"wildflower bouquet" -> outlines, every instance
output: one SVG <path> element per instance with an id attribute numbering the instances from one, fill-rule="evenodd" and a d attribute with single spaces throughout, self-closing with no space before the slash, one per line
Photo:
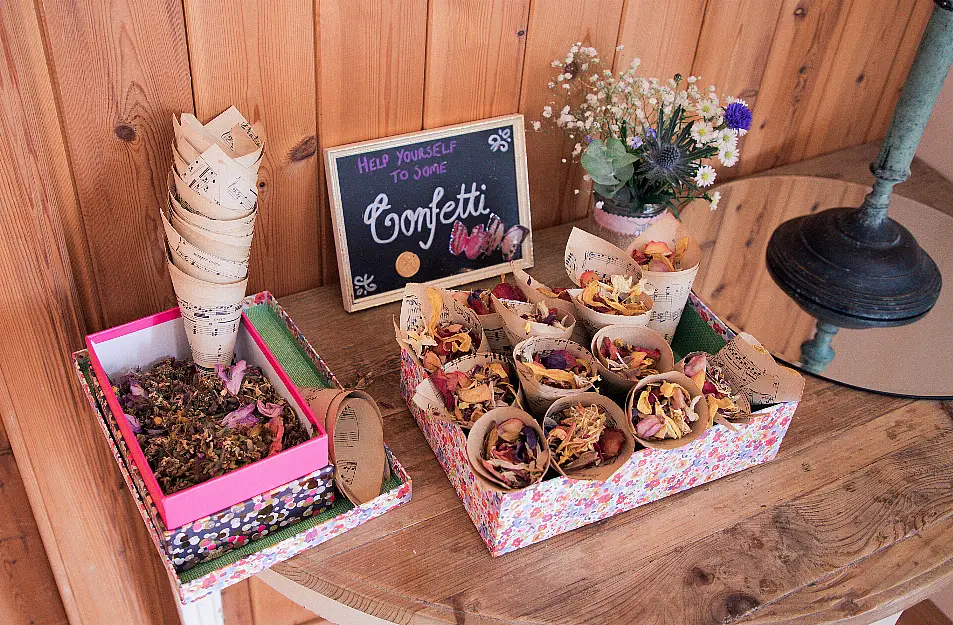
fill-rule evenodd
<path id="1" fill-rule="evenodd" d="M 703 190 L 713 184 L 716 174 L 712 163 L 718 162 L 727 167 L 735 165 L 739 160 L 738 140 L 751 126 L 752 114 L 745 101 L 727 97 L 723 107 L 712 85 L 706 90 L 699 87 L 695 75 L 685 79 L 679 74 L 667 82 L 638 75 L 639 58 L 617 77 L 603 67 L 596 49 L 577 43 L 571 47 L 565 59 L 552 61 L 559 73 L 549 85 L 557 100 L 544 108 L 542 114 L 576 141 L 572 155 L 580 159 L 602 204 L 596 205 L 604 211 L 628 217 L 638 216 L 668 207 L 678 216 L 678 207 L 682 202 L 701 197 L 709 201 L 713 211 L 717 206 L 721 194 Z M 534 129 L 539 130 L 542 123 L 534 122 Z"/>

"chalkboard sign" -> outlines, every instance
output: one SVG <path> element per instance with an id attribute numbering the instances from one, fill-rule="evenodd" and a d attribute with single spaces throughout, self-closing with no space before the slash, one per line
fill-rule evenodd
<path id="1" fill-rule="evenodd" d="M 399 299 L 407 282 L 423 282 L 446 288 L 508 272 L 512 263 L 523 269 L 533 265 L 523 117 L 519 114 L 502 117 L 325 149 L 325 158 L 342 291 L 346 311 L 354 311 Z"/>

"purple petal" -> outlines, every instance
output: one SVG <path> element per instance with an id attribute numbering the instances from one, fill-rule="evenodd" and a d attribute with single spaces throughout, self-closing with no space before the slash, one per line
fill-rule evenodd
<path id="1" fill-rule="evenodd" d="M 530 450 L 534 450 L 539 444 L 538 436 L 535 430 L 531 427 L 527 425 L 523 429 L 523 433 L 526 439 L 526 445 Z"/>
<path id="2" fill-rule="evenodd" d="M 555 350 L 549 354 L 541 357 L 540 360 L 544 367 L 550 369 L 569 370 L 572 366 L 576 364 L 576 359 L 568 350 Z"/>
<path id="3" fill-rule="evenodd" d="M 223 366 L 219 364 L 216 365 L 216 372 L 230 394 L 237 396 L 240 390 L 245 371 L 247 367 L 246 361 L 240 360 L 234 365 L 227 369 Z"/>
<path id="4" fill-rule="evenodd" d="M 135 380 L 130 382 L 129 390 L 132 395 L 142 397 L 147 396 L 145 391 Z"/>
<path id="5" fill-rule="evenodd" d="M 131 427 L 134 433 L 138 434 L 142 432 L 142 428 L 140 423 L 136 417 L 127 413 L 124 413 L 125 418 Z"/>
<path id="6" fill-rule="evenodd" d="M 221 421 L 222 425 L 229 428 L 234 428 L 240 426 L 257 424 L 259 420 L 253 413 L 256 407 L 256 403 L 250 403 L 231 412 Z"/>
<path id="7" fill-rule="evenodd" d="M 271 403 L 266 403 L 261 400 L 258 400 L 256 405 L 259 413 L 263 416 L 269 418 L 280 417 L 283 411 L 283 405 Z"/>

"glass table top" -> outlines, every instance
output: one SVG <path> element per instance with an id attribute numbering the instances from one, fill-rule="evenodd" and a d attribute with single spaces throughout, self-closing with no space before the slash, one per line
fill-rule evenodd
<path id="1" fill-rule="evenodd" d="M 839 206 L 859 206 L 870 187 L 836 180 L 803 176 L 764 176 L 729 182 L 717 188 L 723 195 L 717 211 L 709 212 L 707 202 L 699 201 L 686 206 L 681 217 L 700 242 L 704 255 L 694 286 L 695 293 L 734 330 L 751 333 L 778 358 L 801 369 L 801 344 L 814 335 L 815 319 L 798 307 L 772 280 L 765 265 L 765 248 L 774 229 L 784 221 L 797 216 Z M 935 308 L 923 318 L 907 326 L 858 330 L 841 329 L 833 338 L 834 359 L 818 376 L 852 386 L 890 394 L 918 397 L 953 397 L 953 372 L 949 369 L 953 348 L 953 217 L 895 193 L 889 215 L 910 230 L 938 265 L 945 283 Z"/>

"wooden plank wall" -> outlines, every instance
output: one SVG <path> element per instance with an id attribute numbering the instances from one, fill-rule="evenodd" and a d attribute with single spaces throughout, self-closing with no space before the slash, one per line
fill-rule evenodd
<path id="1" fill-rule="evenodd" d="M 66 361 L 86 333 L 137 318 L 175 304 L 164 261 L 158 209 L 164 195 L 173 113 L 189 110 L 205 120 L 232 104 L 266 128 L 268 147 L 259 185 L 261 210 L 252 256 L 250 290 L 268 289 L 280 296 L 337 280 L 320 149 L 324 147 L 520 111 L 533 121 L 547 101 L 552 59 L 561 57 L 575 40 L 596 46 L 618 71 L 639 55 L 648 74 L 694 73 L 754 105 L 754 131 L 744 140 L 742 165 L 732 174 L 751 173 L 882 137 L 933 3 L 926 0 L 495 0 L 6 0 L 0 3 L 0 129 L 4 138 L 0 168 L 0 284 L 7 298 L 0 310 L 0 406 L 5 433 L 0 435 L 0 490 L 15 504 L 0 515 L 0 623 L 166 623 L 176 621 L 173 600 L 104 445 L 90 422 Z M 571 143 L 556 133 L 532 133 L 528 138 L 533 221 L 538 228 L 582 217 L 588 211 L 589 193 L 569 155 Z M 259 584 L 244 584 L 230 593 L 232 607 L 250 606 L 240 622 L 263 623 L 256 613 L 278 609 Z M 289 624 L 312 619 L 289 610 Z M 38 558 L 40 538 L 49 558 Z"/>

